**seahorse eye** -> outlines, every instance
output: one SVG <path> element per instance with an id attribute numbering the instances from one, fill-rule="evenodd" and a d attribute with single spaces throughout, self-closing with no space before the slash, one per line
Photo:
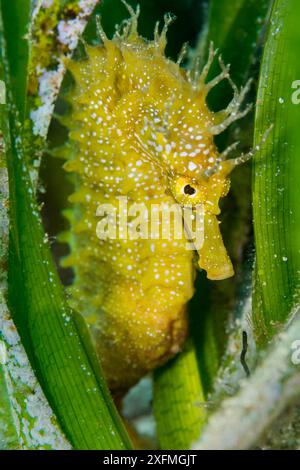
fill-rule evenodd
<path id="1" fill-rule="evenodd" d="M 196 189 L 190 185 L 188 184 L 184 186 L 183 190 L 184 194 L 189 195 L 194 195 L 196 193 Z"/>

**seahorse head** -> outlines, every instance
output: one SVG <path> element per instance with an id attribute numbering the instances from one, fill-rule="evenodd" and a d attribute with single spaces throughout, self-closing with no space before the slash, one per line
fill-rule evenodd
<path id="1" fill-rule="evenodd" d="M 164 179 L 166 190 L 173 198 L 175 202 L 184 207 L 194 208 L 204 214 L 203 221 L 204 238 L 201 248 L 197 247 L 199 258 L 199 267 L 206 270 L 208 278 L 216 280 L 224 279 L 233 275 L 233 268 L 223 243 L 219 228 L 217 216 L 220 212 L 219 203 L 221 198 L 227 195 L 230 187 L 229 173 L 244 159 L 224 159 L 236 144 L 220 154 L 214 142 L 214 136 L 222 131 L 233 120 L 232 111 L 236 119 L 241 116 L 237 108 L 240 104 L 240 95 L 234 97 L 235 103 L 230 105 L 228 109 L 220 113 L 211 112 L 206 103 L 206 97 L 212 85 L 223 79 L 228 73 L 225 67 L 220 76 L 211 83 L 205 84 L 206 69 L 198 76 L 192 78 L 188 73 L 181 71 L 182 81 L 177 75 L 177 82 L 173 88 L 165 86 L 162 94 L 158 89 L 152 99 L 151 110 L 145 112 L 143 124 L 135 134 L 136 148 L 139 148 L 143 156 L 159 168 Z M 165 81 L 161 80 L 164 85 L 167 81 L 167 77 L 163 77 Z"/>
<path id="2" fill-rule="evenodd" d="M 200 208 L 203 214 L 203 228 L 204 234 L 202 246 L 197 248 L 199 259 L 199 267 L 206 270 L 208 278 L 215 280 L 226 279 L 234 274 L 232 264 L 224 246 L 217 217 L 220 212 L 219 203 L 221 198 L 227 195 L 230 187 L 229 174 L 236 166 L 246 160 L 248 156 L 232 159 L 225 159 L 236 143 L 220 154 L 214 142 L 214 136 L 224 131 L 230 124 L 244 116 L 249 111 L 250 105 L 241 111 L 240 108 L 249 89 L 250 81 L 240 91 L 230 78 L 229 69 L 219 58 L 221 73 L 211 81 L 207 81 L 208 73 L 216 53 L 211 43 L 207 63 L 202 69 L 197 58 L 187 71 L 180 66 L 182 54 L 176 63 L 168 60 L 164 54 L 168 25 L 173 19 L 169 14 L 165 18 L 165 24 L 160 35 L 157 27 L 152 42 L 143 42 L 137 32 L 138 9 L 136 13 L 127 6 L 131 14 L 120 43 L 120 49 L 126 64 L 125 77 L 130 67 L 134 72 L 124 86 L 126 90 L 131 83 L 130 105 L 135 94 L 141 110 L 137 114 L 133 148 L 141 153 L 144 158 L 159 167 L 167 192 L 173 197 L 174 201 L 183 207 Z M 212 88 L 224 79 L 228 80 L 233 89 L 233 98 L 225 110 L 214 112 L 209 109 L 206 102 L 207 95 Z M 142 60 L 138 60 L 137 50 L 145 50 Z"/>

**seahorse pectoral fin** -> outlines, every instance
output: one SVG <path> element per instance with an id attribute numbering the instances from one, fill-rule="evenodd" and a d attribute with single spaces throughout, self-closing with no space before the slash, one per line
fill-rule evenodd
<path id="1" fill-rule="evenodd" d="M 230 277 L 234 275 L 233 267 L 223 242 L 219 227 L 219 223 L 216 216 L 211 214 L 206 213 L 204 217 L 204 243 L 200 250 L 198 250 L 199 259 L 198 263 L 200 268 L 204 269 L 207 273 L 208 279 L 215 280 L 222 280 Z"/>

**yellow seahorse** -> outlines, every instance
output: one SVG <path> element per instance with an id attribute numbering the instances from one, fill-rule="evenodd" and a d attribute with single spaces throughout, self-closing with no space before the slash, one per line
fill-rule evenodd
<path id="1" fill-rule="evenodd" d="M 208 62 L 200 74 L 196 63 L 193 69 L 186 71 L 180 65 L 166 58 L 164 53 L 167 29 L 171 17 L 166 15 L 164 27 L 160 35 L 156 28 L 153 42 L 143 39 L 137 32 L 138 12 L 128 7 L 131 17 L 110 41 L 99 25 L 99 30 L 103 44 L 99 46 L 86 46 L 87 59 L 79 61 L 69 60 L 67 65 L 75 80 L 75 88 L 67 95 L 72 109 L 65 121 L 69 129 L 69 141 L 63 151 L 67 158 L 64 168 L 75 175 L 75 192 L 69 197 L 73 207 L 68 213 L 71 227 L 63 238 L 70 244 L 71 253 L 62 263 L 75 269 L 75 280 L 71 292 L 75 307 L 83 313 L 90 327 L 110 388 L 116 392 L 125 391 L 149 371 L 163 363 L 181 349 L 187 333 L 186 305 L 194 291 L 193 284 L 197 265 L 206 271 L 209 279 L 220 280 L 233 275 L 233 268 L 222 241 L 217 218 L 220 198 L 226 195 L 229 189 L 229 174 L 235 166 L 247 159 L 248 155 L 236 159 L 224 160 L 232 147 L 219 154 L 213 138 L 236 120 L 244 116 L 249 108 L 240 112 L 240 107 L 249 89 L 249 83 L 239 91 L 229 78 L 229 69 L 220 60 L 221 74 L 206 84 L 209 69 L 216 53 L 210 48 Z M 180 207 L 201 208 L 203 241 L 194 251 L 187 249 L 187 234 L 178 240 L 172 228 L 169 239 L 128 237 L 102 238 L 97 233 L 100 206 L 109 203 L 118 210 L 121 198 L 125 198 L 128 206 L 132 203 L 143 203 L 150 214 L 153 204 L 164 204 L 165 209 L 177 203 Z M 216 113 L 209 110 L 206 101 L 207 93 L 224 78 L 233 85 L 234 96 L 227 109 Z M 121 226 L 122 213 L 116 216 L 117 229 Z M 127 220 L 125 229 L 131 229 L 131 222 Z"/>

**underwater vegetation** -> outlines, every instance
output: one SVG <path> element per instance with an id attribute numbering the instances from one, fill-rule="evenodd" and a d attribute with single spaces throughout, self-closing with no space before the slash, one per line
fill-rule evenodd
<path id="1" fill-rule="evenodd" d="M 0 449 L 8 449 L 295 449 L 299 448 L 300 336 L 299 297 L 300 234 L 298 132 L 300 94 L 299 33 L 300 6 L 296 0 L 192 0 L 166 1 L 76 0 L 0 1 L 0 122 L 1 130 L 0 255 Z"/>

